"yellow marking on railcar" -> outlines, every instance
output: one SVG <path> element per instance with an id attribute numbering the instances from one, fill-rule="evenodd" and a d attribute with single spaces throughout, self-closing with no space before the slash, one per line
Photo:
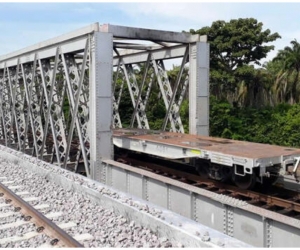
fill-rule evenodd
<path id="1" fill-rule="evenodd" d="M 201 153 L 201 151 L 200 150 L 192 149 L 191 148 L 191 153 L 197 154 L 200 155 Z"/>

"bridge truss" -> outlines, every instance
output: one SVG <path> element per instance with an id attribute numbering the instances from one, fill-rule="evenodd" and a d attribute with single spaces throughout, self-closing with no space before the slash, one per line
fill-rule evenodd
<path id="1" fill-rule="evenodd" d="M 100 179 L 100 167 L 102 159 L 111 159 L 113 154 L 112 135 L 112 128 L 124 128 L 122 121 L 123 114 L 119 112 L 126 88 L 130 95 L 132 109 L 129 127 L 134 128 L 151 129 L 147 113 L 149 109 L 149 100 L 154 88 L 159 89 L 159 97 L 163 100 L 165 116 L 161 129 L 181 133 L 185 132 L 179 112 L 184 96 L 189 96 L 189 133 L 208 135 L 208 94 L 209 48 L 205 37 L 183 33 L 143 29 L 109 25 L 100 25 L 96 23 L 84 28 L 0 57 L 0 143 L 39 158 L 76 172 L 84 172 L 89 178 Z M 167 60 L 176 59 L 181 61 L 177 76 L 171 81 L 166 69 Z"/>

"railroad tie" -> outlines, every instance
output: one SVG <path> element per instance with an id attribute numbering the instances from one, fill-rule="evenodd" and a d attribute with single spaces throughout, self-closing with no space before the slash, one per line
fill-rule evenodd
<path id="1" fill-rule="evenodd" d="M 87 233 L 83 234 L 79 234 L 74 236 L 73 238 L 78 241 L 81 242 L 88 240 L 92 240 L 94 238 L 91 234 Z M 37 248 L 53 248 L 56 246 L 52 246 L 52 245 L 48 243 L 45 243 L 41 245 Z"/>
<path id="2" fill-rule="evenodd" d="M 20 213 L 18 212 L 7 212 L 5 213 L 0 213 L 0 218 L 6 218 L 13 215 Z M 37 205 L 33 207 L 38 210 L 42 210 L 50 207 L 48 206 L 50 205 L 44 204 L 39 204 L 41 205 Z M 6 207 L 10 205 L 11 204 L 0 204 L 0 209 L 1 207 L 1 205 L 8 205 L 4 207 Z"/>
<path id="3" fill-rule="evenodd" d="M 0 239 L 0 244 L 5 244 L 11 242 L 15 242 L 19 241 L 26 240 L 30 239 L 40 234 L 40 233 L 39 233 L 35 231 L 27 233 L 22 236 L 14 236 L 6 238 Z M 77 226 L 77 224 L 73 222 L 67 222 L 69 223 L 64 223 L 58 224 L 58 228 L 59 226 L 61 229 L 65 229 Z M 28 221 L 27 223 L 29 223 Z M 25 222 L 24 224 L 26 224 Z"/>
<path id="4" fill-rule="evenodd" d="M 30 221 L 27 221 L 21 220 L 19 221 L 18 221 L 11 223 L 0 225 L 0 230 L 11 228 L 22 226 L 22 225 L 30 223 Z M 58 217 L 64 214 L 60 212 L 52 212 L 45 215 L 45 216 L 50 219 L 53 218 Z M 6 213 L 0 214 L 0 218 L 3 218 L 8 217 L 15 214 L 21 214 L 18 212 L 10 212 Z"/>

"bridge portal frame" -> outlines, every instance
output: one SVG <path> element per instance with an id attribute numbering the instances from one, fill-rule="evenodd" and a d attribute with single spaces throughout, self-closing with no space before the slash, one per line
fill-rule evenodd
<path id="1" fill-rule="evenodd" d="M 171 123 L 173 131 L 184 132 L 179 115 L 179 109 L 186 86 L 180 96 L 179 100 L 175 100 L 175 96 L 179 82 L 178 77 L 174 90 L 170 86 L 162 60 L 183 57 L 180 74 L 188 63 L 189 75 L 186 81 L 189 86 L 189 130 L 191 134 L 197 134 L 208 135 L 209 117 L 208 75 L 209 71 L 209 46 L 206 40 L 206 36 L 193 35 L 182 32 L 174 32 L 136 28 L 95 23 L 88 26 L 0 57 L 0 140 L 5 145 L 72 170 L 76 172 L 85 171 L 88 177 L 101 181 L 102 165 L 103 160 L 112 159 L 113 154 L 112 133 L 114 115 L 113 108 L 116 103 L 113 92 L 113 68 L 120 67 L 121 60 L 124 74 L 133 87 L 137 87 L 137 91 L 131 93 L 134 109 L 131 127 L 137 118 L 138 124 L 147 124 L 146 116 L 142 117 L 146 110 L 140 109 L 141 92 L 137 83 L 132 81 L 133 76 L 131 64 L 143 62 L 152 65 L 157 79 L 161 89 L 167 111 L 164 122 L 164 130 L 167 123 Z M 67 126 L 63 111 L 63 104 L 66 97 L 70 106 L 70 120 Z M 70 160 L 70 152 L 75 134 L 78 142 L 76 157 Z M 52 134 L 53 144 L 51 148 L 47 147 L 47 134 Z M 153 45 L 148 45 L 144 43 L 129 43 L 124 41 L 151 41 Z M 57 71 L 62 74 L 61 85 L 57 86 L 58 78 Z"/>

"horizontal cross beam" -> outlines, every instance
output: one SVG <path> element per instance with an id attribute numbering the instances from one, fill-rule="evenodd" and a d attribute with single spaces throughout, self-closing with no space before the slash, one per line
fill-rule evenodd
<path id="1" fill-rule="evenodd" d="M 157 30 L 152 29 L 136 28 L 131 27 L 119 26 L 108 24 L 100 25 L 100 32 L 105 32 L 112 33 L 114 38 L 136 39 L 137 40 L 146 40 L 162 42 L 186 43 L 192 43 L 200 41 L 200 35 L 193 35 L 189 33 L 181 32 L 176 32 Z"/>

